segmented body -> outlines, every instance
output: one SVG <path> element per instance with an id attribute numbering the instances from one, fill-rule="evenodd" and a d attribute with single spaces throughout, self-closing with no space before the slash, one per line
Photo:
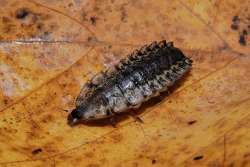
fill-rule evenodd
<path id="1" fill-rule="evenodd" d="M 137 108 L 143 102 L 154 96 L 156 96 L 161 92 L 165 91 L 184 75 L 191 67 L 192 61 L 183 54 L 179 49 L 174 47 L 172 42 L 167 43 L 165 40 L 160 42 L 154 42 L 149 45 L 143 46 L 140 50 L 136 50 L 125 59 L 121 60 L 119 64 L 103 72 L 98 74 L 87 83 L 76 100 L 76 108 L 69 117 L 71 121 L 76 122 L 76 120 L 84 120 L 105 118 L 113 115 L 116 113 L 123 112 L 130 108 Z"/>

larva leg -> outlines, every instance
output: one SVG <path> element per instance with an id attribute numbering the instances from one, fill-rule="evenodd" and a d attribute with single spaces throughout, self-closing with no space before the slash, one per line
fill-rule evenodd
<path id="1" fill-rule="evenodd" d="M 112 126 L 112 127 L 116 128 L 117 126 L 116 127 L 117 121 L 115 117 L 115 115 L 110 118 L 110 123 Z"/>
<path id="2" fill-rule="evenodd" d="M 111 116 L 109 120 L 111 125 L 115 128 L 116 128 L 117 120 L 116 121 L 116 116 L 115 112 L 111 109 L 109 109 L 109 115 Z"/>

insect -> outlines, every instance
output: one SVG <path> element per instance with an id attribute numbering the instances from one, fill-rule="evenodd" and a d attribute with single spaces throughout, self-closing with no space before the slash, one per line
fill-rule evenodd
<path id="1" fill-rule="evenodd" d="M 192 60 L 185 56 L 180 49 L 174 47 L 173 42 L 167 42 L 164 40 L 159 42 L 154 42 L 148 45 L 145 45 L 140 49 L 133 52 L 124 59 L 123 59 L 116 65 L 96 75 L 89 81 L 85 84 L 76 100 L 76 108 L 68 115 L 68 122 L 71 126 L 82 121 L 97 120 L 107 118 L 113 118 L 116 114 L 128 111 L 128 109 L 134 108 L 138 108 L 143 102 L 148 100 L 152 97 L 159 95 L 160 92 L 166 91 L 178 80 L 191 69 L 192 64 Z"/>

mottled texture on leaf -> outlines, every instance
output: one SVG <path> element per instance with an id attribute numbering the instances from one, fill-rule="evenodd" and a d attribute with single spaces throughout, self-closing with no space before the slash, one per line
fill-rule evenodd
<path id="1" fill-rule="evenodd" d="M 250 78 L 249 35 L 250 18 L 249 11 L 249 2 L 245 0 L 237 1 L 180 1 L 106 0 L 102 1 L 80 0 L 63 0 L 59 1 L 51 0 L 0 0 L 0 162 L 0 166 L 81 166 L 94 167 L 113 166 L 117 167 L 132 166 L 250 166 L 249 139 Z M 75 100 L 85 82 L 98 72 L 115 64 L 133 50 L 144 44 L 163 39 L 171 41 L 194 61 L 193 68 L 187 77 L 174 88 L 170 96 L 163 95 L 143 105 L 137 112 L 144 123 L 135 122 L 133 118 L 126 116 L 120 118 L 116 129 L 108 124 L 88 125 L 80 125 L 73 128 L 67 125 L 67 113 L 62 110 L 73 109 Z"/>

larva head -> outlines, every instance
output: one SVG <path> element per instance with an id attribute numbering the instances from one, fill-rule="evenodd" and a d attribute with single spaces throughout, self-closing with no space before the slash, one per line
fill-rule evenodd
<path id="1" fill-rule="evenodd" d="M 104 100 L 101 96 L 96 96 L 95 98 L 93 95 L 93 97 L 86 99 L 86 101 L 76 108 L 69 114 L 68 119 L 68 124 L 70 125 L 74 125 L 81 122 L 86 122 L 86 121 L 102 119 L 106 118 L 110 116 L 109 113 L 108 108 L 105 102 L 105 98 Z"/>

